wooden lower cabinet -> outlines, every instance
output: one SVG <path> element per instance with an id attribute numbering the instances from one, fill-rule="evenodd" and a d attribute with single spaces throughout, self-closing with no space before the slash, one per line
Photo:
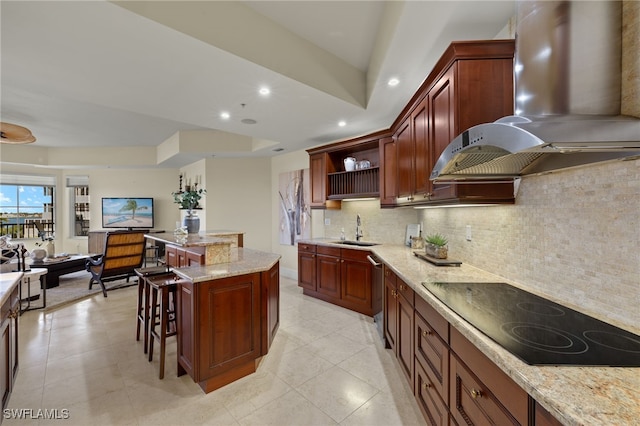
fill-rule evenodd
<path id="1" fill-rule="evenodd" d="M 195 283 L 182 279 L 178 284 L 178 375 L 188 373 L 201 387 L 207 393 L 254 372 L 259 358 L 267 353 L 279 324 L 279 262 L 268 271 L 252 273 Z"/>
<path id="2" fill-rule="evenodd" d="M 380 311 L 382 302 L 380 297 L 374 297 L 373 282 L 373 265 L 366 259 L 370 252 L 366 250 L 348 249 L 326 245 L 312 245 L 304 243 L 298 243 L 298 285 L 303 289 L 303 293 L 369 316 Z"/>
<path id="3" fill-rule="evenodd" d="M 171 267 L 179 267 L 200 266 L 205 264 L 205 247 L 193 247 L 185 248 L 167 244 L 165 247 L 165 257 L 167 265 Z"/>
<path id="4" fill-rule="evenodd" d="M 414 300 L 414 291 L 391 270 L 385 266 L 384 276 L 385 286 L 385 298 L 384 327 L 387 344 L 395 353 L 402 370 L 410 384 L 413 386 L 414 354 L 413 336 Z"/>
<path id="5" fill-rule="evenodd" d="M 19 365 L 18 358 L 18 325 L 19 303 L 18 288 L 17 285 L 1 308 L 0 313 L 0 393 L 2 396 L 2 409 L 5 409 L 10 398 L 17 375 Z"/>
<path id="6" fill-rule="evenodd" d="M 315 244 L 299 243 L 298 246 L 298 286 L 307 290 L 316 291 L 316 250 L 317 246 Z"/>
<path id="7" fill-rule="evenodd" d="M 434 425 L 506 425 L 557 426 L 561 423 L 530 396 L 456 329 L 422 297 L 414 292 L 391 268 L 384 264 L 384 330 L 387 347 L 393 351 L 402 370 L 412 386 L 414 396 L 427 424 Z"/>

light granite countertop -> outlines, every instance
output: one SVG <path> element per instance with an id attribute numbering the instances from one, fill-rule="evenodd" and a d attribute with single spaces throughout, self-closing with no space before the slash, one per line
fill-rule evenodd
<path id="1" fill-rule="evenodd" d="M 0 306 L 4 305 L 4 304 L 9 298 L 11 293 L 18 284 L 21 279 L 23 275 L 23 272 L 8 272 L 6 273 L 0 273 Z"/>
<path id="2" fill-rule="evenodd" d="M 531 292 L 535 292 L 516 283 L 466 264 L 459 267 L 447 266 L 438 267 L 416 257 L 411 249 L 404 246 L 384 244 L 366 248 L 371 251 L 397 274 L 421 297 L 435 308 L 454 327 L 473 343 L 490 359 L 538 402 L 565 425 L 637 425 L 640 418 L 640 368 L 576 366 L 534 366 L 526 364 L 479 331 L 443 304 L 422 286 L 421 282 L 504 282 Z M 640 334 L 640 330 L 629 329 L 632 333 Z M 313 242 L 328 243 L 323 240 L 307 240 Z M 538 295 L 553 300 L 547 295 Z"/>
<path id="3" fill-rule="evenodd" d="M 273 267 L 279 260 L 281 256 L 277 254 L 250 249 L 244 248 L 231 248 L 231 261 L 228 263 L 224 263 L 206 266 L 202 266 L 183 268 L 175 268 L 171 269 L 178 275 L 195 283 L 234 276 L 266 271 Z"/>
<path id="4" fill-rule="evenodd" d="M 177 235 L 173 233 L 166 232 L 164 233 L 155 233 L 145 234 L 146 238 L 158 241 L 167 244 L 169 244 L 181 247 L 198 247 L 214 245 L 230 244 L 230 239 L 224 238 L 224 234 L 216 234 L 221 236 L 215 236 L 201 233 L 199 234 Z M 225 235 L 229 235 L 232 233 L 229 233 Z"/>

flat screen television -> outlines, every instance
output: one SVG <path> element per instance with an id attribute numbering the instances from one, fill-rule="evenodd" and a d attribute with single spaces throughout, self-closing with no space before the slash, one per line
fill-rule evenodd
<path id="1" fill-rule="evenodd" d="M 135 197 L 111 197 L 107 198 L 102 198 L 102 227 L 106 229 L 116 228 L 135 229 L 140 228 L 149 229 L 154 227 L 154 207 L 153 198 Z"/>

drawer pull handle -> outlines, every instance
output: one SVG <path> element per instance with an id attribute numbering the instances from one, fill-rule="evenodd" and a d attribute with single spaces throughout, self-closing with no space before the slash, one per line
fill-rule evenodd
<path id="1" fill-rule="evenodd" d="M 482 397 L 482 392 L 481 390 L 473 389 L 470 392 L 473 399 L 476 399 Z"/>
<path id="2" fill-rule="evenodd" d="M 401 291 L 405 291 L 406 289 L 404 285 L 402 284 L 400 284 L 399 288 Z"/>
<path id="3" fill-rule="evenodd" d="M 422 333 L 423 337 L 427 337 L 433 334 L 432 333 L 431 331 L 423 330 Z"/>
<path id="4" fill-rule="evenodd" d="M 427 390 L 433 386 L 428 382 L 424 382 L 426 383 L 423 383 L 423 389 L 426 390 Z"/>

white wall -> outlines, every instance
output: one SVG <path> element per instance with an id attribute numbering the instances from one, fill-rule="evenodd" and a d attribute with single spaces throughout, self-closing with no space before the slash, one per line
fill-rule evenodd
<path id="1" fill-rule="evenodd" d="M 206 229 L 213 230 L 232 230 L 245 232 L 244 239 L 244 247 L 265 251 L 271 251 L 272 201 L 271 190 L 270 158 L 219 158 L 206 158 L 206 184 L 206 207 L 204 213 L 206 217 Z"/>

